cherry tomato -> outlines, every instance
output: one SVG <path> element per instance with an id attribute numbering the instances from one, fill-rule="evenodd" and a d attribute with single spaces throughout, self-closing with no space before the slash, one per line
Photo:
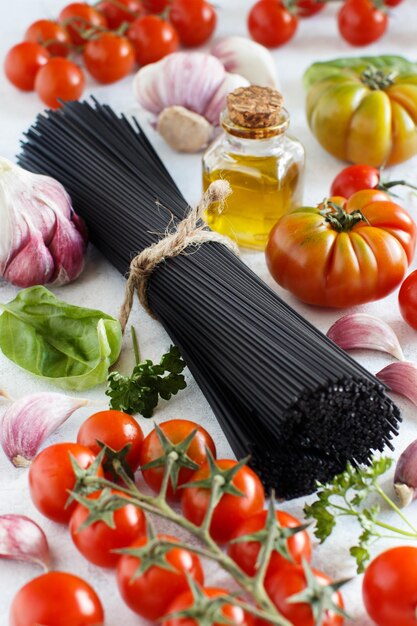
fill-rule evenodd
<path id="1" fill-rule="evenodd" d="M 90 513 L 83 504 L 79 503 L 71 516 L 69 527 L 73 542 L 84 557 L 93 564 L 104 567 L 115 567 L 120 557 L 118 553 L 111 551 L 129 546 L 137 539 L 146 535 L 146 519 L 141 509 L 132 504 L 128 504 L 116 510 L 113 517 L 114 527 L 110 527 L 105 521 L 101 520 L 82 528 Z M 87 497 L 92 500 L 107 498 L 107 492 L 99 491 Z M 112 490 L 111 494 L 123 495 L 122 492 Z"/>
<path id="2" fill-rule="evenodd" d="M 30 25 L 26 31 L 24 37 L 25 41 L 37 43 L 44 46 L 52 56 L 67 57 L 71 49 L 71 39 L 66 29 L 56 22 L 49 20 L 38 20 Z"/>
<path id="3" fill-rule="evenodd" d="M 37 74 L 35 82 L 35 89 L 42 101 L 49 107 L 53 109 L 59 108 L 60 104 L 59 99 L 64 101 L 71 100 L 78 100 L 81 96 L 83 92 L 85 84 L 85 79 L 84 74 L 78 65 L 69 60 L 64 58 L 57 57 L 49 60 L 47 64 L 42 67 Z"/>
<path id="4" fill-rule="evenodd" d="M 245 495 L 239 496 L 228 493 L 223 494 L 221 499 L 215 508 L 210 528 L 210 533 L 213 539 L 221 544 L 229 541 L 243 521 L 262 510 L 264 506 L 264 489 L 258 476 L 247 466 L 242 466 L 234 476 L 232 484 Z M 210 498 L 210 489 L 198 487 L 185 487 L 183 491 L 181 503 L 184 516 L 196 525 L 201 525 L 208 507 Z M 211 473 L 207 462 L 192 476 L 191 481 L 198 481 L 206 479 Z M 237 464 L 234 460 L 217 460 L 216 465 L 222 470 L 229 470 Z"/>
<path id="5" fill-rule="evenodd" d="M 173 0 L 170 12 L 170 21 L 177 31 L 179 35 L 182 45 L 189 47 L 199 46 L 206 42 L 212 35 L 215 29 L 217 20 L 216 12 L 212 5 L 205 0 Z"/>
<path id="6" fill-rule="evenodd" d="M 93 588 L 81 578 L 68 573 L 54 571 L 46 573 L 32 580 L 18 591 L 11 604 L 9 620 L 9 626 L 33 626 L 37 625 L 54 626 L 104 626 L 104 611 L 99 598 Z"/>
<path id="7" fill-rule="evenodd" d="M 265 582 L 265 588 L 270 598 L 282 616 L 286 618 L 293 626 L 316 626 L 316 619 L 314 619 L 312 608 L 308 603 L 291 603 L 287 600 L 292 596 L 301 593 L 306 589 L 306 577 L 302 566 L 287 566 L 287 568 L 283 568 L 266 577 Z M 342 626 L 344 623 L 344 617 L 331 610 L 326 610 L 322 619 L 320 622 L 321 626 Z M 319 584 L 325 586 L 332 582 L 328 576 L 318 570 L 313 570 L 316 579 Z M 344 608 L 343 598 L 340 592 L 335 592 L 332 597 L 333 602 L 341 608 Z M 257 626 L 267 626 L 268 623 L 258 619 Z"/>
<path id="8" fill-rule="evenodd" d="M 413 270 L 406 278 L 402 284 L 399 293 L 399 305 L 401 314 L 404 320 L 413 328 L 417 330 L 417 270 Z"/>
<path id="9" fill-rule="evenodd" d="M 142 0 L 142 4 L 143 4 L 147 12 L 153 14 L 157 14 L 162 13 L 168 6 L 171 0 Z"/>
<path id="10" fill-rule="evenodd" d="M 82 468 L 86 469 L 94 462 L 95 456 L 90 449 L 75 443 L 59 443 L 50 446 L 39 453 L 32 462 L 29 471 L 29 485 L 31 498 L 34 504 L 42 514 L 54 521 L 64 523 L 68 522 L 77 505 L 75 500 L 65 509 L 68 498 L 68 490 L 73 490 L 75 483 L 75 477 L 70 459 L 70 453 Z M 97 475 L 103 476 L 103 470 L 99 468 Z"/>
<path id="11" fill-rule="evenodd" d="M 235 605 L 227 604 L 222 606 L 221 612 L 226 622 L 217 623 L 213 622 L 212 626 L 220 626 L 225 623 L 238 626 L 252 626 L 254 620 L 252 616 L 244 611 L 242 608 Z M 186 591 L 177 597 L 169 607 L 167 613 L 172 613 L 182 611 L 193 606 L 194 602 L 192 591 Z M 162 622 L 162 626 L 198 626 L 198 622 L 191 618 L 168 618 Z M 213 598 L 230 594 L 230 591 L 220 588 L 214 588 L 206 587 L 201 590 L 203 594 L 209 598 Z"/>
<path id="12" fill-rule="evenodd" d="M 259 0 L 252 8 L 248 17 L 248 27 L 250 34 L 254 40 L 270 48 L 278 47 L 289 41 L 294 35 L 296 31 L 298 23 L 297 17 L 288 11 L 286 7 L 277 0 Z"/>
<path id="13" fill-rule="evenodd" d="M 191 421 L 176 419 L 159 424 L 161 429 L 171 443 L 177 444 L 183 441 L 195 430 L 197 430 L 186 452 L 187 456 L 195 463 L 200 466 L 207 462 L 207 447 L 215 458 L 216 450 L 213 440 L 207 431 L 196 423 Z M 160 458 L 163 454 L 163 449 L 155 429 L 148 434 L 143 443 L 140 453 L 140 465 L 143 466 Z M 164 472 L 164 466 L 146 470 L 142 470 L 143 477 L 148 485 L 156 492 L 160 490 Z M 191 480 L 195 470 L 189 469 L 185 467 L 181 467 L 178 476 L 178 487 Z M 167 491 L 167 497 L 170 499 L 180 499 L 182 495 L 181 488 L 174 493 L 170 482 Z"/>
<path id="14" fill-rule="evenodd" d="M 377 7 L 373 0 L 345 0 L 338 14 L 338 25 L 340 33 L 345 40 L 352 45 L 359 46 L 367 45 L 381 38 L 388 26 L 388 17 L 387 13 Z"/>
<path id="15" fill-rule="evenodd" d="M 229 556 L 250 576 L 254 576 L 256 572 L 256 564 L 260 549 L 260 542 L 252 541 L 244 542 L 230 543 L 228 549 Z M 287 539 L 286 543 L 290 558 L 297 564 L 302 564 L 303 560 L 310 562 L 312 549 L 309 537 L 307 531 L 301 531 Z M 233 535 L 233 539 L 258 532 L 266 527 L 267 515 L 267 511 L 261 511 L 243 522 Z M 272 553 L 267 572 L 268 575 L 289 565 L 289 561 L 276 550 Z M 277 521 L 282 528 L 292 528 L 302 525 L 299 520 L 284 511 L 277 511 L 276 514 Z"/>
<path id="16" fill-rule="evenodd" d="M 120 411 L 114 410 L 106 410 L 92 414 L 81 426 L 77 435 L 77 443 L 90 448 L 97 456 L 102 448 L 96 441 L 104 443 L 115 451 L 119 451 L 129 444 L 130 448 L 126 456 L 126 461 L 133 474 L 139 466 L 140 460 L 140 452 L 144 437 L 142 429 L 133 417 Z"/>
<path id="17" fill-rule="evenodd" d="M 133 69 L 135 62 L 135 52 L 133 46 L 127 38 L 116 35 L 112 33 L 104 33 L 86 43 L 83 54 L 83 58 L 87 69 L 94 78 L 100 83 L 107 84 L 115 82 L 127 76 Z"/>
<path id="18" fill-rule="evenodd" d="M 325 1 L 319 0 L 298 0 L 296 4 L 297 9 L 296 13 L 298 17 L 307 18 L 316 14 L 324 9 L 325 5 Z"/>
<path id="19" fill-rule="evenodd" d="M 85 44 L 85 39 L 82 35 L 83 31 L 93 28 L 107 28 L 107 22 L 105 16 L 88 4 L 81 2 L 75 2 L 66 6 L 59 14 L 59 20 L 67 30 L 73 43 L 78 46 Z"/>
<path id="20" fill-rule="evenodd" d="M 387 550 L 374 559 L 365 571 L 362 590 L 365 607 L 369 615 L 378 626 L 415 626 L 417 622 L 417 548 L 409 546 L 402 546 Z"/>
<path id="21" fill-rule="evenodd" d="M 136 60 L 141 66 L 158 61 L 162 58 L 178 49 L 179 45 L 179 37 L 173 26 L 158 16 L 149 15 L 133 21 L 126 35 L 135 48 Z"/>
<path id="22" fill-rule="evenodd" d="M 131 22 L 144 13 L 144 8 L 140 0 L 117 0 L 117 4 L 109 0 L 104 0 L 96 7 L 106 18 L 109 29 L 114 30 L 118 29 L 124 22 Z"/>
<path id="23" fill-rule="evenodd" d="M 384 4 L 390 7 L 393 7 L 398 5 L 404 0 L 384 0 Z"/>
<path id="24" fill-rule="evenodd" d="M 10 49 L 5 58 L 4 65 L 4 69 L 7 79 L 16 87 L 25 91 L 31 91 L 34 89 L 35 79 L 39 69 L 47 63 L 50 57 L 49 52 L 39 44 L 31 42 L 23 42 Z"/>
<path id="25" fill-rule="evenodd" d="M 343 169 L 334 179 L 331 188 L 331 196 L 340 196 L 348 198 L 356 192 L 367 189 L 376 189 L 380 182 L 380 173 L 378 169 L 371 166 L 358 164 L 349 166 Z"/>
<path id="26" fill-rule="evenodd" d="M 141 562 L 139 558 L 126 554 L 122 555 L 117 564 L 117 579 L 119 590 L 126 604 L 135 612 L 146 619 L 156 621 L 166 614 L 169 606 L 178 595 L 189 589 L 187 575 L 193 578 L 202 585 L 204 576 L 199 558 L 194 554 L 182 548 L 173 548 L 165 554 L 165 559 L 177 572 L 153 565 L 142 574 L 136 575 Z M 149 541 L 145 536 L 131 544 L 131 548 L 142 548 Z M 167 539 L 171 541 L 178 541 L 177 539 L 168 535 L 158 535 L 158 539 Z"/>

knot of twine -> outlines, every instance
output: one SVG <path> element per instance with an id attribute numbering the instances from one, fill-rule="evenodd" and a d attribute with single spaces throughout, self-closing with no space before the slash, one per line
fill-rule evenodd
<path id="1" fill-rule="evenodd" d="M 183 253 L 185 249 L 191 246 L 199 246 L 203 243 L 209 241 L 220 243 L 238 255 L 239 250 L 236 244 L 229 238 L 207 229 L 205 223 L 198 224 L 202 216 L 212 203 L 219 202 L 219 211 L 221 211 L 225 200 L 231 193 L 231 188 L 228 182 L 223 180 L 219 180 L 212 183 L 204 194 L 200 202 L 196 208 L 190 210 L 188 215 L 181 221 L 173 232 L 167 231 L 162 239 L 145 249 L 134 258 L 130 265 L 130 271 L 126 285 L 125 296 L 119 318 L 122 330 L 124 332 L 132 307 L 135 290 L 142 305 L 153 318 L 154 316 L 149 306 L 147 294 L 148 281 L 155 268 L 167 259 L 177 256 Z"/>

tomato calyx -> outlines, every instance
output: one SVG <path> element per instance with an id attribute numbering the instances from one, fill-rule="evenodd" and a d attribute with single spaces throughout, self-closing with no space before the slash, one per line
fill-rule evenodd
<path id="1" fill-rule="evenodd" d="M 72 503 L 75 498 L 76 494 L 87 496 L 102 488 L 101 479 L 97 474 L 99 469 L 102 464 L 104 456 L 104 450 L 102 450 L 93 461 L 90 466 L 85 469 L 81 467 L 74 456 L 69 452 L 69 456 L 71 464 L 76 480 L 73 489 L 69 494 L 65 507 L 66 508 Z"/>
<path id="2" fill-rule="evenodd" d="M 236 475 L 248 462 L 251 457 L 246 457 L 242 459 L 232 467 L 223 469 L 218 466 L 210 449 L 206 447 L 207 459 L 209 467 L 209 473 L 207 477 L 201 480 L 191 481 L 182 485 L 182 488 L 199 488 L 211 490 L 211 503 L 214 507 L 224 494 L 228 494 L 240 497 L 244 497 L 244 493 L 235 487 L 233 480 Z"/>
<path id="3" fill-rule="evenodd" d="M 323 204 L 324 208 L 319 212 L 331 226 L 335 230 L 338 232 L 348 232 L 353 229 L 355 225 L 361 221 L 363 221 L 369 224 L 368 220 L 360 210 L 356 210 L 351 213 L 346 212 L 341 206 L 335 203 L 330 200 L 326 200 Z"/>
<path id="4" fill-rule="evenodd" d="M 392 71 L 385 72 L 384 70 L 378 69 L 371 65 L 361 73 L 360 80 L 364 84 L 372 90 L 385 90 L 394 83 L 398 72 Z"/>
<path id="5" fill-rule="evenodd" d="M 304 571 L 306 582 L 306 588 L 302 591 L 287 598 L 287 602 L 291 604 L 308 604 L 311 608 L 313 615 L 315 626 L 320 626 L 328 611 L 338 614 L 347 619 L 351 618 L 333 599 L 334 594 L 338 592 L 338 590 L 352 579 L 344 579 L 324 585 L 319 582 L 314 573 L 306 561 L 304 559 L 302 566 Z"/>
<path id="6" fill-rule="evenodd" d="M 302 524 L 294 527 L 282 527 L 276 514 L 274 493 L 271 493 L 265 527 L 262 529 L 253 533 L 244 535 L 237 537 L 230 542 L 231 544 L 245 542 L 257 542 L 261 544 L 261 548 L 258 555 L 255 567 L 258 572 L 266 560 L 266 565 L 268 565 L 272 551 L 276 551 L 285 559 L 290 563 L 295 563 L 290 554 L 287 543 L 289 538 L 307 529 L 310 525 L 309 523 Z"/>
<path id="7" fill-rule="evenodd" d="M 192 431 L 185 439 L 177 443 L 173 443 L 156 422 L 154 427 L 163 450 L 163 454 L 159 457 L 141 467 L 141 470 L 147 470 L 161 467 L 165 467 L 174 492 L 177 489 L 179 473 L 181 468 L 185 468 L 193 470 L 199 470 L 199 465 L 192 460 L 187 454 L 187 452 L 197 432 L 197 428 Z"/>
<path id="8" fill-rule="evenodd" d="M 119 554 L 126 554 L 139 560 L 139 565 L 132 577 L 132 581 L 145 573 L 152 567 L 157 567 L 178 574 L 178 570 L 167 560 L 166 556 L 173 548 L 178 547 L 177 543 L 171 540 L 165 536 L 162 538 L 157 535 L 151 522 L 147 518 L 146 531 L 147 541 L 142 547 L 131 547 L 114 550 Z"/>
<path id="9" fill-rule="evenodd" d="M 123 478 L 127 475 L 129 479 L 134 480 L 134 474 L 127 460 L 127 458 L 132 446 L 131 442 L 118 450 L 115 450 L 106 444 L 99 440 L 96 439 L 97 443 L 104 452 L 104 459 L 102 466 L 105 472 L 111 476 L 113 480 L 117 481 L 118 478 Z"/>
<path id="10" fill-rule="evenodd" d="M 193 598 L 193 602 L 191 606 L 180 610 L 169 613 L 164 617 L 164 621 L 184 619 L 194 621 L 200 626 L 212 626 L 215 624 L 224 624 L 229 626 L 234 623 L 223 614 L 223 607 L 228 604 L 232 604 L 235 598 L 235 594 L 226 594 L 213 597 L 205 594 L 203 588 L 189 575 L 187 575 L 189 587 Z"/>
<path id="11" fill-rule="evenodd" d="M 129 498 L 124 496 L 113 493 L 110 488 L 104 488 L 97 499 L 90 498 L 74 493 L 73 498 L 85 508 L 89 511 L 87 518 L 76 531 L 78 533 L 95 523 L 101 521 L 112 529 L 116 528 L 114 517 L 115 512 L 130 503 Z"/>

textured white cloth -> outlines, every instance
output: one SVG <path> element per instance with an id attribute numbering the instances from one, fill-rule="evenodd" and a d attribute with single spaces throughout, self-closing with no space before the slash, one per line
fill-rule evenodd
<path id="1" fill-rule="evenodd" d="M 331 181 L 343 165 L 322 150 L 308 129 L 304 112 L 304 94 L 301 80 L 304 70 L 312 61 L 346 55 L 387 53 L 407 55 L 411 59 L 417 59 L 416 20 L 417 0 L 407 0 L 393 10 L 389 31 L 380 42 L 363 49 L 353 49 L 339 38 L 335 17 L 338 6 L 329 6 L 318 16 L 302 22 L 294 40 L 274 53 L 287 108 L 292 115 L 291 132 L 303 142 L 307 152 L 306 203 L 315 203 L 328 194 Z M 141 620 L 124 605 L 117 592 L 113 573 L 90 565 L 76 551 L 65 527 L 51 523 L 39 514 L 30 501 L 27 484 L 27 470 L 14 469 L 1 451 L 0 456 L 0 513 L 24 513 L 39 522 L 47 534 L 56 567 L 81 576 L 93 584 L 103 601 L 108 626 L 141 624 Z M 74 304 L 98 308 L 116 316 L 123 297 L 124 279 L 90 246 L 86 268 L 80 279 L 71 285 L 53 290 L 58 296 Z M 8 84 L 0 70 L 0 154 L 13 160 L 23 133 L 43 107 L 35 94 L 20 93 Z M 1 0 L 0 59 L 12 45 L 19 42 L 29 24 L 39 18 L 54 18 L 65 3 L 61 0 Z M 188 375 L 188 388 L 168 403 L 161 403 L 156 416 L 158 420 L 179 417 L 198 420 L 212 433 L 221 456 L 230 454 L 230 449 L 205 399 L 193 380 Z M 315 550 L 313 564 L 335 578 L 354 576 L 354 565 L 346 552 L 356 537 L 356 528 L 345 521 L 327 544 Z M 149 131 L 159 152 L 190 203 L 195 203 L 201 196 L 199 156 L 180 156 L 172 152 L 155 133 Z M 381 316 L 390 323 L 398 335 L 407 359 L 417 361 L 417 334 L 403 322 L 399 312 L 396 293 L 382 301 L 361 307 L 361 311 Z M 37 567 L 3 560 L 0 564 L 0 626 L 6 626 L 9 605 L 16 591 L 39 572 Z M 157 360 L 170 343 L 163 329 L 135 305 L 131 320 L 138 332 L 142 356 Z M 0 355 L 0 384 L 14 397 L 49 389 L 48 385 L 19 369 Z M 216 0 L 219 10 L 218 36 L 246 33 L 245 14 L 253 2 L 249 0 Z M 87 92 L 129 114 L 136 111 L 130 77 L 110 87 L 98 86 L 89 78 Z M 417 435 L 416 408 L 405 400 L 397 399 L 405 419 L 395 444 L 397 456 Z M 371 626 L 361 602 L 361 578 L 357 578 L 344 589 L 347 608 L 356 626 Z M 279 289 L 281 295 L 324 332 L 342 313 L 303 305 Z M 76 413 L 49 441 L 74 440 L 79 425 L 92 410 L 87 408 Z M 376 372 L 393 359 L 377 352 L 355 354 L 370 371 Z M 263 254 L 244 254 L 243 259 L 270 285 L 276 288 L 266 270 Z M 417 158 L 386 173 L 392 178 L 407 178 L 416 184 Z M 121 371 L 128 371 L 134 362 L 128 336 L 120 365 Z M 227 582 L 227 577 L 215 567 L 206 567 L 208 584 Z M 0 282 L 0 302 L 10 301 L 16 294 L 18 289 Z M 282 505 L 285 509 L 297 515 L 301 512 L 305 498 Z M 104 388 L 98 388 L 84 395 L 95 402 L 105 402 Z M 417 220 L 417 203 L 409 192 L 402 192 L 411 213 Z M 408 515 L 417 522 L 417 504 L 408 510 Z M 152 423 L 141 418 L 140 423 L 147 432 Z M 387 521 L 393 516 L 387 513 Z"/>

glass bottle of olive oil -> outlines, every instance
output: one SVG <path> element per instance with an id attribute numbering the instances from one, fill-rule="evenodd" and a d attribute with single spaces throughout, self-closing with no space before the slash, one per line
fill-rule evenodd
<path id="1" fill-rule="evenodd" d="M 300 142 L 286 134 L 289 124 L 289 114 L 282 106 L 282 95 L 275 90 L 265 87 L 250 86 L 238 89 L 228 96 L 228 107 L 221 115 L 221 125 L 225 132 L 210 146 L 203 158 L 203 181 L 204 191 L 214 180 L 223 179 L 229 181 L 233 192 L 226 201 L 222 211 L 214 204 L 207 210 L 205 218 L 210 228 L 235 239 L 240 246 L 257 249 L 264 249 L 271 229 L 282 215 L 301 205 L 303 189 L 304 149 Z"/>

